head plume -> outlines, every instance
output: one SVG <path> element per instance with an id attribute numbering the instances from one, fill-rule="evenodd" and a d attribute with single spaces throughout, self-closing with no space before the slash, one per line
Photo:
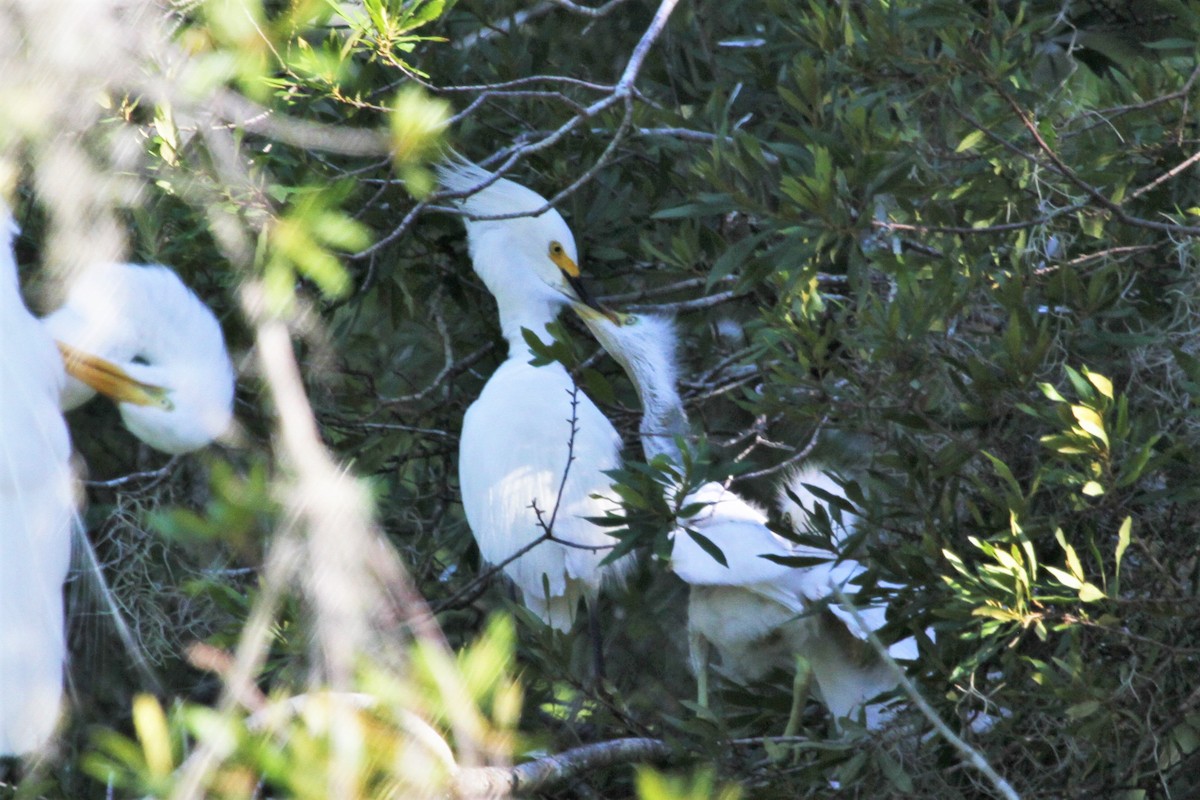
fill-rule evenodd
<path id="1" fill-rule="evenodd" d="M 437 168 L 438 180 L 444 188 L 456 194 L 465 195 L 453 201 L 471 216 L 484 217 L 526 213 L 532 216 L 548 212 L 548 201 L 538 193 L 506 178 L 497 178 L 495 174 L 474 163 L 465 160 L 441 164 Z"/>

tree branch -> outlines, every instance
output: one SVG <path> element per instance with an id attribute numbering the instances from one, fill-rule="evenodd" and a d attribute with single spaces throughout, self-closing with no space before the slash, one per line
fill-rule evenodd
<path id="1" fill-rule="evenodd" d="M 628 738 L 585 745 L 556 755 L 550 755 L 513 767 L 488 767 L 460 770 L 454 781 L 455 794 L 460 798 L 507 797 L 548 790 L 564 783 L 583 773 L 620 764 L 644 762 L 669 762 L 677 759 L 677 753 L 665 741 L 649 738 Z"/>
<path id="2" fill-rule="evenodd" d="M 980 752 L 952 731 L 922 695 L 904 671 L 891 656 L 871 627 L 860 615 L 856 607 L 835 583 L 830 582 L 829 586 L 840 607 L 849 612 L 861 630 L 865 632 L 872 648 L 883 663 L 887 665 L 911 701 L 934 728 L 960 755 L 963 761 L 980 772 L 992 785 L 1000 796 L 1008 800 L 1020 800 L 1020 796 L 1004 778 L 997 773 Z"/>

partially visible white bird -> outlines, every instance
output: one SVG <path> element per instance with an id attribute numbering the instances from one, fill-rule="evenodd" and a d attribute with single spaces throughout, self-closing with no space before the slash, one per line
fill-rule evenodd
<path id="1" fill-rule="evenodd" d="M 500 179 L 461 200 L 473 267 L 497 302 L 502 333 L 508 344 L 508 355 L 465 414 L 460 442 L 459 475 L 465 513 L 484 560 L 502 568 L 521 591 L 525 605 L 552 627 L 565 631 L 571 627 L 580 598 L 594 601 L 605 579 L 619 579 L 631 560 L 627 557 L 601 567 L 617 540 L 586 518 L 603 516 L 618 505 L 607 497 L 612 482 L 604 473 L 619 466 L 620 437 L 613 426 L 558 362 L 534 367 L 523 329 L 549 342 L 547 327 L 571 301 L 589 301 L 581 284 L 574 236 L 557 210 L 500 220 L 477 219 L 483 217 L 536 212 L 547 205 L 540 195 L 509 180 Z M 492 174 L 473 164 L 457 163 L 438 170 L 442 186 L 463 194 L 493 179 Z"/>
<path id="2" fill-rule="evenodd" d="M 853 596 L 851 581 L 866 570 L 850 559 L 838 561 L 836 553 L 791 542 L 768 529 L 766 512 L 712 481 L 691 492 L 678 506 L 685 511 L 672 535 L 671 569 L 690 585 L 688 623 L 691 666 L 697 677 L 700 704 L 707 704 L 707 673 L 710 646 L 720 654 L 722 673 L 741 684 L 756 681 L 774 669 L 794 670 L 798 654 L 807 662 L 819 695 L 836 720 L 864 710 L 867 726 L 876 728 L 884 719 L 879 708 L 866 701 L 897 686 L 894 674 L 871 650 L 864 631 L 849 612 L 833 601 L 832 585 Z M 577 303 L 575 308 L 607 351 L 623 366 L 635 384 L 644 412 L 640 430 L 647 459 L 663 453 L 679 464 L 678 436 L 687 431 L 686 415 L 676 389 L 675 328 L 670 318 L 650 315 L 603 314 Z M 826 474 L 812 468 L 795 473 L 786 485 L 803 503 L 799 508 L 780 490 L 795 525 L 804 525 L 821 501 L 808 487 L 812 485 L 837 496 L 842 489 Z M 886 623 L 884 607 L 860 608 L 859 615 L 874 630 Z M 916 658 L 915 640 L 908 639 L 889 648 L 895 659 Z M 728 565 L 720 564 L 688 531 L 702 537 L 722 551 Z M 821 563 L 800 567 L 780 564 L 763 556 L 810 559 Z M 789 731 L 798 723 L 799 705 L 794 707 Z M 847 527 L 856 520 L 842 519 Z"/>
<path id="3" fill-rule="evenodd" d="M 69 374 L 61 400 L 63 410 L 73 410 L 100 391 L 116 401 L 126 427 L 140 439 L 160 451 L 173 454 L 189 452 L 205 446 L 227 430 L 232 421 L 235 375 L 217 319 L 171 269 L 157 265 L 102 263 L 87 266 L 72 279 L 64 305 L 42 320 L 47 330 L 59 343 Z"/>
<path id="4" fill-rule="evenodd" d="M 11 240 L 17 230 L 8 207 L 0 203 L 0 335 L 0 565 L 0 755 L 21 755 L 41 748 L 52 734 L 60 713 L 65 652 L 62 586 L 68 570 L 75 511 L 69 437 L 62 414 L 101 391 L 117 401 L 126 426 L 145 443 L 169 453 L 189 452 L 207 444 L 228 427 L 232 417 L 234 374 L 216 318 L 168 268 L 101 263 L 84 269 L 71 284 L 64 306 L 39 322 L 22 302 Z"/>
<path id="5" fill-rule="evenodd" d="M 12 241 L 18 230 L 7 206 L 0 200 L 0 449 L 0 756 L 25 754 L 43 747 L 53 732 L 59 716 L 65 650 L 62 587 L 69 566 L 71 526 L 74 507 L 68 432 L 59 408 L 59 394 L 65 382 L 64 368 L 52 338 L 22 302 Z"/>

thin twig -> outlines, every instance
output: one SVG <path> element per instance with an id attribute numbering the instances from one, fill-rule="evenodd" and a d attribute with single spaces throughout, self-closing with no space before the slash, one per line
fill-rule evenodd
<path id="1" fill-rule="evenodd" d="M 731 290 L 711 295 L 677 302 L 658 304 L 642 304 L 632 305 L 628 307 L 630 311 L 673 313 L 675 314 L 706 309 L 732 301 L 744 295 L 744 293 Z"/>
<path id="2" fill-rule="evenodd" d="M 741 474 L 737 476 L 738 480 L 745 480 L 763 477 L 777 473 L 791 465 L 804 460 L 811 454 L 817 443 L 819 435 L 829 420 L 829 415 L 827 414 L 821 418 L 806 445 L 781 462 L 770 467 L 751 472 Z"/>
<path id="3" fill-rule="evenodd" d="M 179 464 L 182 457 L 178 455 L 172 457 L 161 467 L 154 470 L 131 473 L 123 476 L 105 481 L 84 481 L 84 486 L 88 488 L 117 488 L 131 483 L 149 480 L 155 483 L 169 476 Z"/>
<path id="4" fill-rule="evenodd" d="M 1200 150 L 1174 167 L 1148 183 L 1131 192 L 1123 199 L 1122 203 L 1135 198 L 1153 189 L 1182 172 L 1200 160 Z"/>
<path id="5" fill-rule="evenodd" d="M 217 115 L 233 126 L 306 150 L 320 150 L 353 156 L 385 156 L 391 153 L 390 139 L 386 133 L 380 131 L 322 124 L 294 118 L 280 118 L 275 111 L 259 105 L 237 93 L 227 90 L 216 93 L 211 100 L 211 106 Z"/>
<path id="6" fill-rule="evenodd" d="M 454 787 L 457 796 L 498 798 L 549 790 L 584 773 L 620 764 L 644 762 L 667 762 L 679 757 L 674 749 L 663 740 L 648 738 L 628 738 L 589 744 L 558 754 L 550 755 L 513 767 L 488 767 L 462 770 L 455 776 Z"/>
<path id="7" fill-rule="evenodd" d="M 952 731 L 922 695 L 903 670 L 892 657 L 870 626 L 860 615 L 856 607 L 837 585 L 831 581 L 829 586 L 840 607 L 849 612 L 861 630 L 866 633 L 867 639 L 876 654 L 889 668 L 912 702 L 944 739 L 958 751 L 964 762 L 979 771 L 1005 800 L 1020 800 L 1020 796 L 1004 778 L 997 773 L 980 752 Z"/>
<path id="8" fill-rule="evenodd" d="M 635 94 L 634 83 L 652 46 L 662 32 L 678 0 L 662 0 L 653 19 L 634 49 L 624 71 L 608 96 L 594 102 L 551 133 L 537 141 L 521 146 L 508 155 L 499 166 L 490 169 L 494 173 L 478 185 L 464 192 L 436 194 L 427 200 L 431 201 L 472 194 L 486 188 L 512 169 L 516 164 L 529 155 L 551 147 L 589 119 L 619 104 L 625 105 L 625 112 L 617 133 L 594 165 L 572 184 L 552 197 L 541 207 L 508 214 L 480 216 L 467 215 L 469 219 L 494 221 L 534 216 L 545 213 L 586 183 L 611 156 L 616 146 L 630 127 L 632 119 L 632 100 Z"/>
<path id="9" fill-rule="evenodd" d="M 613 10 L 628 0 L 609 0 L 601 6 L 597 7 L 589 7 L 580 5 L 569 0 L 548 0 L 555 5 L 568 11 L 595 19 L 605 16 Z"/>

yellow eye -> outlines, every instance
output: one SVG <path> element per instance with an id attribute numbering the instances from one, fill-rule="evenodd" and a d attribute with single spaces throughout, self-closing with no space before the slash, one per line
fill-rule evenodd
<path id="1" fill-rule="evenodd" d="M 564 251 L 563 247 L 560 243 L 556 241 L 552 241 L 550 244 L 550 255 L 562 255 Z"/>

